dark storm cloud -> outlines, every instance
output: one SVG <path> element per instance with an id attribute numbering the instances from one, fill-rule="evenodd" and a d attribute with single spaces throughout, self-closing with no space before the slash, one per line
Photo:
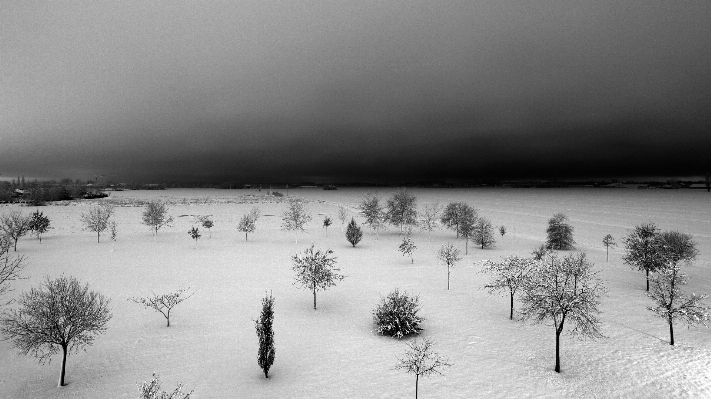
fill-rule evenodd
<path id="1" fill-rule="evenodd" d="M 711 33 L 707 23 L 711 8 L 708 2 L 588 1 L 557 2 L 443 1 L 277 2 L 142 3 L 3 3 L 1 14 L 0 174 L 59 177 L 104 174 L 132 180 L 426 180 L 495 178 L 546 178 L 699 175 L 711 168 L 706 154 L 711 147 Z"/>

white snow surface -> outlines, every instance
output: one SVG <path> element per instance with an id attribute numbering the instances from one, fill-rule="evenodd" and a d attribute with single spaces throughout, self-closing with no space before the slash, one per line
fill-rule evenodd
<path id="1" fill-rule="evenodd" d="M 112 192 L 109 199 L 67 202 L 39 208 L 50 218 L 52 228 L 41 240 L 26 236 L 18 242 L 18 253 L 27 256 L 26 280 L 16 281 L 8 299 L 39 285 L 48 276 L 70 275 L 110 298 L 113 317 L 106 332 L 84 351 L 68 357 L 65 387 L 56 387 L 62 355 L 55 355 L 51 364 L 40 365 L 33 357 L 19 356 L 9 341 L 0 341 L 0 398 L 138 398 L 137 384 L 158 373 L 166 391 L 181 382 L 199 398 L 413 398 L 415 377 L 393 368 L 405 351 L 408 338 L 399 340 L 374 334 L 371 313 L 381 298 L 396 287 L 421 296 L 424 335 L 436 341 L 434 349 L 453 364 L 440 375 L 420 379 L 419 398 L 711 398 L 711 328 L 675 326 L 676 346 L 668 345 L 668 325 L 645 308 L 653 303 L 646 296 L 644 274 L 623 264 L 621 238 L 638 223 L 652 220 L 663 230 L 677 230 L 692 234 L 698 243 L 699 258 L 684 270 L 690 278 L 685 292 L 711 292 L 711 194 L 701 190 L 567 189 L 407 189 L 417 196 L 419 206 L 434 202 L 466 201 L 497 226 L 504 224 L 509 232 L 491 249 L 482 250 L 469 243 L 469 252 L 452 270 L 450 291 L 446 289 L 446 267 L 436 262 L 437 249 L 449 241 L 464 250 L 464 243 L 448 230 L 435 230 L 429 242 L 427 232 L 414 232 L 414 265 L 397 250 L 402 237 L 394 226 L 376 237 L 364 226 L 364 240 L 354 248 L 346 241 L 337 216 L 337 205 L 345 205 L 360 224 L 357 206 L 368 189 L 387 199 L 396 189 L 341 188 L 335 191 L 290 188 L 288 196 L 305 198 L 314 217 L 304 235 L 280 231 L 280 215 L 286 207 L 279 199 L 266 197 L 266 190 L 180 189 Z M 555 336 L 553 327 L 508 320 L 508 297 L 490 295 L 482 287 L 489 279 L 480 273 L 482 261 L 510 255 L 527 255 L 544 240 L 548 218 L 559 211 L 566 214 L 575 230 L 576 250 L 587 252 L 610 292 L 601 302 L 603 340 L 582 340 L 566 335 L 561 340 L 561 373 L 554 373 Z M 294 287 L 290 256 L 310 246 L 333 249 L 345 279 L 317 296 L 318 310 L 313 310 L 311 293 Z M 258 341 L 254 325 L 266 291 L 275 295 L 275 362 L 267 380 L 257 364 Z M 107 232 L 97 244 L 95 234 L 82 229 L 79 215 L 101 200 L 116 202 L 117 241 L 112 243 Z M 174 309 L 169 329 L 161 315 L 127 300 L 131 297 L 170 292 L 188 286 L 195 295 Z M 141 224 L 142 201 L 156 198 L 167 201 L 175 222 L 153 237 L 149 228 Z M 263 213 L 247 243 L 236 229 L 240 217 L 257 204 Z M 214 223 L 210 239 L 207 230 L 196 245 L 187 233 L 195 219 L 185 215 L 211 215 Z M 606 263 L 602 238 L 610 232 L 619 244 Z M 0 214 L 17 208 L 29 214 L 35 208 L 3 205 Z M 330 215 L 334 222 L 326 234 L 322 226 L 323 215 Z"/>

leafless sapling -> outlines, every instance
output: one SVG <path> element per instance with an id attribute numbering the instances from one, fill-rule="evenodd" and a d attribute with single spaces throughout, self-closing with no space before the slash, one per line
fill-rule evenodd
<path id="1" fill-rule="evenodd" d="M 403 238 L 403 242 L 401 243 L 399 247 L 399 251 L 402 252 L 403 256 L 409 256 L 411 259 L 411 263 L 415 263 L 414 262 L 413 254 L 415 249 L 417 248 L 412 240 L 409 235 Z"/>
<path id="2" fill-rule="evenodd" d="M 490 274 L 492 279 L 489 283 L 484 286 L 492 294 L 500 291 L 507 290 L 510 298 L 510 320 L 513 320 L 514 304 L 514 298 L 517 292 L 524 287 L 527 282 L 528 273 L 534 268 L 536 261 L 532 259 L 515 256 L 508 256 L 503 258 L 501 262 L 486 261 L 481 272 L 486 274 Z"/>
<path id="3" fill-rule="evenodd" d="M 30 225 L 31 217 L 28 215 L 24 215 L 19 211 L 12 211 L 9 213 L 0 215 L 0 229 L 4 235 L 14 241 L 14 251 L 16 251 L 17 243 L 18 239 L 30 232 Z"/>
<path id="4" fill-rule="evenodd" d="M 507 231 L 506 227 L 503 225 L 501 225 L 498 230 L 502 238 L 503 238 Z"/>
<path id="5" fill-rule="evenodd" d="M 450 243 L 442 246 L 438 253 L 438 259 L 447 266 L 447 288 L 449 291 L 450 285 L 450 274 L 451 270 L 458 261 L 461 260 L 460 253 L 459 249 L 456 248 Z"/>
<path id="6" fill-rule="evenodd" d="M 249 240 L 248 239 L 248 233 L 253 233 L 256 229 L 256 224 L 254 219 L 251 214 L 245 214 L 241 218 L 237 228 L 240 232 L 245 232 L 245 241 Z"/>
<path id="7" fill-rule="evenodd" d="M 600 330 L 600 321 L 597 316 L 600 312 L 598 308 L 601 297 L 605 294 L 606 290 L 601 280 L 596 277 L 597 273 L 592 271 L 592 264 L 588 262 L 584 253 L 571 254 L 560 260 L 554 252 L 544 260 L 538 262 L 528 275 L 527 282 L 522 293 L 521 300 L 523 304 L 521 312 L 523 320 L 532 320 L 536 323 L 544 323 L 551 322 L 555 330 L 556 342 L 556 358 L 555 371 L 560 373 L 560 335 L 564 330 L 565 322 L 574 324 L 573 328 L 568 330 L 570 334 L 594 339 L 604 337 Z"/>
<path id="8" fill-rule="evenodd" d="M 612 247 L 616 247 L 617 245 L 612 235 L 608 234 L 603 238 L 602 242 L 603 244 L 606 248 L 606 262 L 609 262 L 609 249 L 612 245 Z"/>
<path id="9" fill-rule="evenodd" d="M 282 215 L 282 229 L 286 231 L 295 231 L 295 240 L 298 244 L 298 231 L 305 231 L 305 226 L 312 220 L 312 216 L 308 212 L 305 206 L 304 200 L 291 198 L 288 202 L 287 209 Z"/>
<path id="10" fill-rule="evenodd" d="M 386 215 L 380 202 L 380 198 L 377 194 L 368 192 L 359 205 L 360 210 L 365 219 L 365 224 L 369 225 L 372 231 L 376 232 L 376 239 L 378 239 L 378 232 L 385 227 L 385 217 Z"/>
<path id="11" fill-rule="evenodd" d="M 421 217 L 420 220 L 420 225 L 423 229 L 428 231 L 428 242 L 431 238 L 431 233 L 434 229 L 438 227 L 438 223 L 439 217 L 441 210 L 441 206 L 437 202 L 429 204 L 426 204 L 422 212 L 420 212 Z"/>
<path id="12" fill-rule="evenodd" d="M 81 213 L 81 220 L 86 230 L 98 233 L 97 234 L 97 243 L 100 243 L 100 234 L 108 228 L 109 224 L 109 220 L 114 213 L 114 205 L 107 203 L 101 203 L 98 205 L 94 206 L 86 213 Z"/>
<path id="13" fill-rule="evenodd" d="M 705 294 L 698 294 L 692 293 L 690 296 L 681 291 L 681 285 L 687 284 L 687 276 L 681 272 L 680 263 L 690 263 L 698 254 L 696 244 L 690 235 L 674 231 L 660 233 L 660 248 L 661 256 L 664 260 L 663 265 L 652 278 L 652 289 L 647 295 L 655 301 L 655 306 L 647 307 L 668 323 L 670 336 L 670 345 L 674 345 L 674 336 L 673 325 L 676 320 L 682 320 L 690 326 L 698 323 L 708 327 L 709 317 L 709 307 L 702 302 L 709 296 Z"/>
<path id="14" fill-rule="evenodd" d="M 143 298 L 135 297 L 129 298 L 129 300 L 148 308 L 152 309 L 162 314 L 167 319 L 167 327 L 170 327 L 170 315 L 173 308 L 185 300 L 191 297 L 194 293 L 190 293 L 189 295 L 185 295 L 190 288 L 185 289 L 179 289 L 172 293 L 158 295 L 152 292 L 152 296 Z"/>
<path id="15" fill-rule="evenodd" d="M 627 236 L 622 239 L 625 246 L 625 253 L 622 257 L 624 263 L 637 268 L 645 271 L 646 277 L 646 291 L 649 292 L 650 276 L 650 272 L 656 272 L 662 265 L 661 253 L 659 250 L 659 230 L 653 222 L 647 222 L 636 226 Z"/>
<path id="16" fill-rule="evenodd" d="M 424 338 L 422 341 L 414 340 L 408 343 L 409 350 L 405 352 L 405 357 L 399 360 L 394 369 L 404 369 L 406 373 L 416 374 L 416 384 L 415 399 L 418 397 L 418 388 L 420 375 L 423 377 L 435 374 L 443 375 L 440 369 L 452 366 L 447 359 L 442 357 L 436 352 L 432 351 L 432 347 L 435 343 L 429 338 Z"/>
<path id="17" fill-rule="evenodd" d="M 150 227 L 154 236 L 157 236 L 159 229 L 166 226 L 170 226 L 173 221 L 173 217 L 168 214 L 168 208 L 166 204 L 159 200 L 148 201 L 142 215 L 142 223 Z"/>
<path id="18" fill-rule="evenodd" d="M 458 227 L 460 237 L 465 240 L 465 255 L 468 255 L 468 244 L 469 240 L 473 240 L 475 233 L 475 227 L 476 219 L 463 219 L 460 223 Z"/>
<path id="19" fill-rule="evenodd" d="M 106 331 L 106 325 L 112 316 L 108 307 L 110 300 L 102 295 L 90 290 L 87 283 L 83 288 L 75 278 L 62 276 L 54 280 L 47 278 L 40 289 L 31 289 L 29 293 L 23 293 L 18 300 L 20 307 L 4 313 L 0 320 L 0 333 L 7 339 L 12 341 L 14 346 L 24 355 L 32 354 L 41 363 L 51 360 L 51 356 L 61 351 L 63 356 L 58 386 L 65 386 L 65 372 L 67 355 L 91 345 L 97 336 Z"/>
<path id="20" fill-rule="evenodd" d="M 343 233 L 343 226 L 347 220 L 348 216 L 348 212 L 344 206 L 339 206 L 338 209 L 338 218 L 341 222 L 341 230 Z"/>
<path id="21" fill-rule="evenodd" d="M 152 380 L 148 382 L 143 382 L 142 384 L 138 384 L 139 393 L 140 395 L 139 399 L 189 399 L 193 392 L 191 391 L 185 395 L 182 391 L 183 386 L 180 382 L 172 392 L 162 391 L 161 384 L 159 377 L 156 373 L 153 373 Z"/>
<path id="22" fill-rule="evenodd" d="M 548 249 L 545 244 L 541 244 L 538 248 L 534 249 L 534 251 L 530 254 L 532 255 L 534 260 L 540 260 L 538 261 L 545 259 L 547 255 L 548 255 L 553 251 L 549 249 Z"/>
<path id="23" fill-rule="evenodd" d="M 274 312 L 274 297 L 270 294 L 262 298 L 262 310 L 259 319 L 255 321 L 256 332 L 259 340 L 258 359 L 258 364 L 263 371 L 266 378 L 269 378 L 269 370 L 273 364 L 275 359 L 274 334 L 273 330 Z"/>
<path id="24" fill-rule="evenodd" d="M 332 221 L 330 217 L 329 216 L 325 216 L 323 222 L 323 227 L 325 230 L 327 236 L 328 229 L 327 231 L 328 227 L 332 224 Z"/>
<path id="25" fill-rule="evenodd" d="M 336 285 L 336 282 L 341 280 L 346 277 L 338 273 L 341 270 L 335 266 L 337 257 L 332 256 L 333 252 L 331 249 L 323 251 L 321 249 L 314 251 L 314 244 L 304 251 L 303 255 L 296 254 L 292 256 L 293 269 L 296 274 L 294 284 L 299 285 L 303 288 L 312 291 L 314 309 L 316 309 L 316 292 Z"/>

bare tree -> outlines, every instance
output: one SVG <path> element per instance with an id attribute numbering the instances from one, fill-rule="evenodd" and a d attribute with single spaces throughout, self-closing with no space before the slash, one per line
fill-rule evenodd
<path id="1" fill-rule="evenodd" d="M 600 322 L 597 316 L 600 312 L 598 308 L 601 296 L 605 294 L 606 290 L 601 280 L 596 277 L 596 273 L 591 270 L 592 264 L 588 262 L 584 253 L 569 255 L 560 260 L 554 253 L 544 261 L 538 262 L 528 275 L 527 283 L 523 291 L 521 299 L 523 306 L 521 313 L 524 320 L 532 319 L 536 323 L 552 322 L 556 336 L 556 360 L 555 371 L 560 373 L 560 336 L 564 329 L 565 322 L 573 323 L 574 327 L 568 333 L 594 339 L 604 337 L 599 329 Z"/>
<path id="2" fill-rule="evenodd" d="M 500 262 L 486 261 L 481 272 L 492 276 L 492 280 L 484 286 L 492 294 L 500 291 L 507 290 L 510 298 L 510 320 L 513 320 L 514 302 L 514 297 L 518 291 L 524 287 L 527 282 L 528 273 L 534 268 L 536 261 L 532 259 L 515 256 L 507 256 Z"/>
<path id="3" fill-rule="evenodd" d="M 465 238 L 465 255 L 468 255 L 468 244 L 469 240 L 473 240 L 475 233 L 476 223 L 477 219 L 467 219 L 460 220 L 459 224 L 458 229 L 460 237 Z"/>
<path id="4" fill-rule="evenodd" d="M 94 206 L 86 213 L 81 213 L 81 220 L 86 230 L 92 231 L 97 233 L 97 243 L 100 243 L 100 234 L 108 228 L 109 224 L 109 220 L 114 213 L 114 206 L 108 203 L 101 203 L 101 204 Z"/>
<path id="5" fill-rule="evenodd" d="M 41 235 L 45 233 L 49 229 L 50 223 L 50 219 L 37 209 L 31 216 L 29 223 L 29 230 L 33 232 L 37 237 L 41 244 Z"/>
<path id="6" fill-rule="evenodd" d="M 31 289 L 29 293 L 23 293 L 18 301 L 20 308 L 11 310 L 3 314 L 0 320 L 0 331 L 6 339 L 12 340 L 14 346 L 24 355 L 30 354 L 38 358 L 40 363 L 50 360 L 52 356 L 61 350 L 63 354 L 58 386 L 64 386 L 67 355 L 91 345 L 97 336 L 106 331 L 106 325 L 112 316 L 108 307 L 110 300 L 102 295 L 88 289 L 88 284 L 82 287 L 75 278 L 62 276 L 54 280 L 47 278 L 41 289 Z"/>
<path id="7" fill-rule="evenodd" d="M 271 294 L 262 299 L 262 310 L 259 319 L 255 321 L 255 326 L 259 341 L 258 358 L 258 364 L 263 371 L 266 378 L 269 378 L 268 372 L 273 364 L 275 358 L 274 335 L 273 329 L 274 313 L 274 299 Z"/>
<path id="8" fill-rule="evenodd" d="M 479 217 L 473 227 L 473 241 L 482 247 L 481 249 L 492 247 L 495 242 L 495 233 L 493 227 L 491 223 L 487 218 Z"/>
<path id="9" fill-rule="evenodd" d="M 708 327 L 709 317 L 709 307 L 703 304 L 704 299 L 709 298 L 707 294 L 693 294 L 689 296 L 682 292 L 680 286 L 687 283 L 687 276 L 680 269 L 680 263 L 690 263 L 698 254 L 695 243 L 690 235 L 674 231 L 660 233 L 661 244 L 659 249 L 664 262 L 663 266 L 657 270 L 657 275 L 652 277 L 652 289 L 647 295 L 655 301 L 656 306 L 647 308 L 669 323 L 670 345 L 674 345 L 673 323 L 677 320 L 685 321 L 688 325 L 701 324 Z"/>
<path id="10" fill-rule="evenodd" d="M 142 215 L 142 223 L 152 228 L 153 236 L 157 236 L 159 229 L 166 226 L 170 226 L 173 221 L 173 217 L 168 215 L 168 207 L 164 202 L 157 200 L 147 202 L 147 204 Z"/>
<path id="11" fill-rule="evenodd" d="M 547 237 L 546 245 L 548 249 L 557 250 L 568 250 L 572 249 L 575 242 L 573 238 L 573 227 L 567 223 L 568 217 L 562 213 L 558 213 L 548 220 Z"/>
<path id="12" fill-rule="evenodd" d="M 341 222 L 341 230 L 343 233 L 343 226 L 345 223 L 348 217 L 348 213 L 345 207 L 343 206 L 339 206 L 338 209 L 338 218 Z"/>
<path id="13" fill-rule="evenodd" d="M 249 240 L 248 239 L 248 233 L 253 233 L 256 229 L 256 225 L 254 220 L 249 213 L 242 216 L 238 225 L 238 231 L 245 233 L 245 241 Z"/>
<path id="14" fill-rule="evenodd" d="M 461 202 L 452 202 L 446 206 L 441 216 L 440 222 L 448 228 L 455 230 L 458 239 L 461 232 L 461 227 L 463 223 L 472 222 L 477 219 L 477 211 L 469 205 Z"/>
<path id="15" fill-rule="evenodd" d="M 428 242 L 431 238 L 431 233 L 434 229 L 438 227 L 438 223 L 439 217 L 441 210 L 441 206 L 436 202 L 431 204 L 426 204 L 423 211 L 421 212 L 420 225 L 423 229 L 428 231 Z"/>
<path id="16" fill-rule="evenodd" d="M 183 385 L 179 383 L 175 390 L 171 392 L 163 391 L 161 387 L 161 383 L 159 377 L 156 373 L 153 373 L 152 380 L 138 385 L 140 397 L 139 399 L 189 399 L 193 392 L 193 390 L 186 394 L 182 392 Z"/>
<path id="17" fill-rule="evenodd" d="M 385 202 L 387 210 L 385 216 L 385 221 L 400 227 L 400 232 L 403 233 L 405 226 L 417 226 L 417 212 L 416 197 L 408 192 L 404 189 L 401 189 Z"/>
<path id="18" fill-rule="evenodd" d="M 167 319 L 167 327 L 170 327 L 170 315 L 173 308 L 185 300 L 189 299 L 194 293 L 191 293 L 185 297 L 185 295 L 190 288 L 185 289 L 179 289 L 173 293 L 158 295 L 152 292 L 152 296 L 143 298 L 133 297 L 128 299 L 146 308 L 150 308 L 162 314 Z"/>
<path id="19" fill-rule="evenodd" d="M 30 232 L 30 225 L 31 217 L 28 215 L 24 215 L 19 211 L 12 211 L 8 214 L 4 214 L 0 215 L 0 228 L 6 237 L 11 238 L 14 242 L 14 251 L 16 251 L 17 243 L 18 239 Z"/>
<path id="20" fill-rule="evenodd" d="M 617 245 L 612 235 L 611 234 L 607 234 L 603 239 L 602 243 L 606 248 L 606 262 L 609 262 L 609 249 L 612 245 L 612 247 L 616 247 Z"/>
<path id="21" fill-rule="evenodd" d="M 341 280 L 346 277 L 339 274 L 340 269 L 335 267 L 337 257 L 332 256 L 333 252 L 331 249 L 325 251 L 317 250 L 314 253 L 314 244 L 304 251 L 303 257 L 297 254 L 292 256 L 293 265 L 293 269 L 296 274 L 294 285 L 299 284 L 303 288 L 311 290 L 313 294 L 314 306 L 316 310 L 316 292 L 336 285 L 336 282 Z"/>
<path id="22" fill-rule="evenodd" d="M 399 251 L 403 253 L 403 256 L 409 256 L 411 259 L 411 263 L 415 263 L 414 262 L 413 254 L 415 249 L 417 248 L 414 243 L 409 236 L 405 236 L 402 243 L 401 243 L 399 247 Z"/>
<path id="23" fill-rule="evenodd" d="M 376 232 L 376 239 L 378 239 L 378 234 L 379 230 L 383 229 L 386 215 L 380 202 L 380 197 L 376 194 L 370 192 L 365 194 L 364 198 L 359 205 L 361 212 L 365 219 L 365 224 L 369 225 L 372 231 Z"/>
<path id="24" fill-rule="evenodd" d="M 503 238 L 507 231 L 505 226 L 503 225 L 502 224 L 499 228 L 499 232 L 502 238 Z"/>
<path id="25" fill-rule="evenodd" d="M 420 376 L 424 377 L 434 374 L 442 375 L 441 368 L 451 366 L 447 359 L 439 356 L 441 355 L 431 350 L 434 343 L 430 338 L 425 338 L 421 341 L 414 340 L 408 343 L 409 350 L 405 352 L 405 357 L 399 360 L 394 369 L 404 369 L 409 374 L 411 373 L 416 375 L 416 385 L 415 398 L 417 399 L 418 395 L 418 386 Z"/>
<path id="26" fill-rule="evenodd" d="M 13 291 L 10 287 L 10 282 L 27 278 L 20 275 L 20 274 L 25 266 L 25 260 L 24 256 L 17 256 L 11 257 L 9 253 L 5 252 L 5 253 L 0 254 L 0 298 L 7 293 Z M 11 303 L 13 301 L 8 301 L 6 305 Z"/>
<path id="27" fill-rule="evenodd" d="M 326 236 L 328 233 L 328 227 L 332 224 L 332 220 L 331 219 L 327 214 L 324 218 L 323 223 L 323 227 L 325 230 L 326 232 Z"/>
<path id="28" fill-rule="evenodd" d="M 303 200 L 299 199 L 289 199 L 287 210 L 282 215 L 282 229 L 286 231 L 294 231 L 295 233 L 296 243 L 298 243 L 298 231 L 305 231 L 305 225 L 312 220 L 312 216 L 307 211 Z"/>
<path id="29" fill-rule="evenodd" d="M 534 249 L 534 251 L 530 254 L 532 255 L 534 260 L 540 260 L 538 261 L 545 259 L 547 255 L 548 255 L 552 252 L 551 250 L 547 248 L 545 244 L 541 244 L 538 248 Z"/>
<path id="30" fill-rule="evenodd" d="M 438 253 L 438 259 L 447 266 L 447 275 L 448 277 L 447 286 L 448 291 L 450 287 L 450 274 L 451 270 L 454 266 L 461 258 L 459 255 L 460 251 L 453 246 L 453 245 L 449 243 L 442 246 Z"/>
<path id="31" fill-rule="evenodd" d="M 638 268 L 638 270 L 644 270 L 646 274 L 646 291 L 649 291 L 650 272 L 654 272 L 662 266 L 662 260 L 658 248 L 659 230 L 653 222 L 648 222 L 637 226 L 625 237 L 622 240 L 625 245 L 626 252 L 622 258 L 625 264 Z"/>

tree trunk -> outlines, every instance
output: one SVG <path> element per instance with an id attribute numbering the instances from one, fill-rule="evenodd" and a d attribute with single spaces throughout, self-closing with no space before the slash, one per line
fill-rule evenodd
<path id="1" fill-rule="evenodd" d="M 314 288 L 313 292 L 314 302 L 314 310 L 316 310 L 316 291 Z"/>
<path id="2" fill-rule="evenodd" d="M 649 292 L 649 271 L 650 270 L 646 269 L 646 291 Z"/>
<path id="3" fill-rule="evenodd" d="M 672 321 L 669 321 L 670 340 L 670 345 L 674 345 L 674 340 L 673 325 Z"/>
<path id="4" fill-rule="evenodd" d="M 560 374 L 560 367 L 559 342 L 560 333 L 557 328 L 556 333 L 556 360 L 555 371 Z"/>
<path id="5" fill-rule="evenodd" d="M 512 290 L 510 293 L 510 319 L 511 321 L 513 316 L 514 302 L 514 295 Z"/>
<path id="6" fill-rule="evenodd" d="M 170 318 L 169 320 L 170 315 L 170 311 L 168 309 L 166 317 L 167 321 L 167 327 L 170 327 Z"/>
<path id="7" fill-rule="evenodd" d="M 65 372 L 67 353 L 67 349 L 68 349 L 66 345 L 62 345 L 62 350 L 63 354 L 62 363 L 59 380 L 58 386 L 61 387 L 65 385 Z"/>
<path id="8" fill-rule="evenodd" d="M 16 252 L 17 241 L 19 240 L 15 239 L 14 242 L 14 251 Z"/>
<path id="9" fill-rule="evenodd" d="M 245 241 L 248 241 L 248 234 L 249 233 L 245 232 Z"/>
<path id="10" fill-rule="evenodd" d="M 419 378 L 419 374 L 417 374 L 416 377 L 416 398 L 414 399 L 417 399 L 418 395 L 418 386 Z"/>
<path id="11" fill-rule="evenodd" d="M 465 255 L 468 255 L 468 236 L 465 240 Z"/>
<path id="12" fill-rule="evenodd" d="M 97 231 L 97 243 L 100 243 L 100 233 L 101 232 Z"/>
<path id="13" fill-rule="evenodd" d="M 450 288 L 450 271 L 448 266 L 448 274 L 447 289 L 448 291 Z"/>

